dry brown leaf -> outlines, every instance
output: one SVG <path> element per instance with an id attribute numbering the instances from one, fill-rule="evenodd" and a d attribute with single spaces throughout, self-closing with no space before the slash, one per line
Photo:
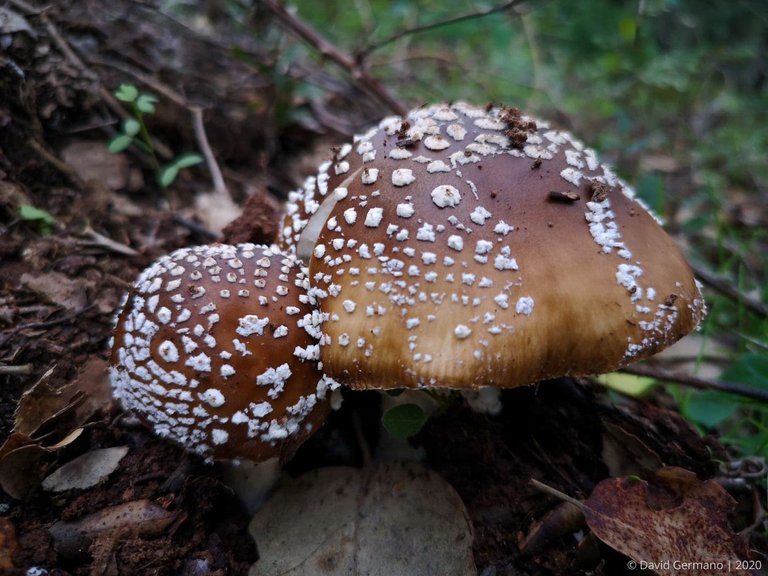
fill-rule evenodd
<path id="1" fill-rule="evenodd" d="M 46 473 L 58 450 L 70 445 L 83 434 L 83 427 L 96 411 L 109 401 L 109 390 L 106 378 L 106 362 L 99 359 L 92 359 L 83 367 L 75 381 L 62 388 L 55 388 L 49 383 L 53 369 L 46 372 L 20 399 L 15 414 L 15 427 L 0 449 L 0 485 L 14 498 L 23 499 L 35 489 Z"/>
<path id="2" fill-rule="evenodd" d="M 416 461 L 371 466 L 362 470 L 347 468 L 326 468 L 312 471 L 280 488 L 252 520 L 249 530 L 257 543 L 260 559 L 251 567 L 250 576 L 336 576 L 356 573 L 371 576 L 463 576 L 476 573 L 472 552 L 472 535 L 471 524 L 461 499 L 445 480 Z"/>
<path id="3" fill-rule="evenodd" d="M 42 375 L 36 384 L 22 395 L 16 408 L 14 432 L 27 436 L 32 440 L 40 442 L 44 439 L 55 442 L 66 436 L 80 425 L 75 416 L 76 412 L 85 399 L 85 394 L 81 391 L 64 388 L 56 388 L 50 385 L 49 381 L 53 368 Z"/>
<path id="4" fill-rule="evenodd" d="M 570 502 L 562 502 L 541 520 L 534 523 L 526 536 L 519 538 L 519 545 L 520 553 L 524 556 L 532 556 L 543 553 L 553 541 L 566 535 L 575 533 L 584 528 L 584 519 L 581 509 L 576 505 Z"/>
<path id="5" fill-rule="evenodd" d="M 110 152 L 102 141 L 81 140 L 72 142 L 61 151 L 62 158 L 84 182 L 95 181 L 113 190 L 119 190 L 126 187 L 128 178 L 129 166 L 126 156 L 122 154 L 114 154 Z"/>
<path id="6" fill-rule="evenodd" d="M 117 539 L 126 535 L 151 537 L 161 535 L 178 517 L 178 513 L 169 511 L 148 500 L 137 500 L 104 509 L 73 522 L 57 521 L 49 530 L 56 543 L 57 550 L 65 557 L 75 556 L 83 550 L 87 549 L 96 538 L 109 535 Z"/>
<path id="7" fill-rule="evenodd" d="M 88 301 L 85 284 L 82 280 L 73 280 L 62 273 L 53 271 L 44 273 L 36 274 L 24 273 L 20 279 L 21 284 L 34 292 L 43 299 L 60 306 L 72 312 L 77 312 L 87 307 Z"/>
<path id="8" fill-rule="evenodd" d="M 8 8 L 4 7 L 0 7 L 0 34 L 5 35 L 20 32 L 26 32 L 35 39 L 37 36 L 36 32 L 32 29 L 27 21 L 23 16 Z"/>
<path id="9" fill-rule="evenodd" d="M 619 426 L 608 421 L 603 421 L 602 459 L 608 469 L 610 476 L 615 477 L 652 473 L 662 467 L 662 461 L 658 454 L 649 447 L 637 436 Z"/>
<path id="10" fill-rule="evenodd" d="M 56 470 L 43 481 L 42 485 L 45 490 L 57 492 L 73 489 L 83 489 L 91 487 L 99 483 L 113 472 L 128 452 L 128 447 L 113 447 L 108 448 L 92 450 L 68 462 Z"/>
<path id="11" fill-rule="evenodd" d="M 18 545 L 15 528 L 12 522 L 6 518 L 0 518 L 0 573 L 10 573 L 14 570 L 13 557 L 18 549 Z"/>
<path id="12" fill-rule="evenodd" d="M 81 436 L 84 431 L 84 428 L 76 428 L 65 437 L 54 444 L 46 446 L 47 449 L 53 451 L 58 450 L 67 446 L 71 444 Z"/>
<path id="13" fill-rule="evenodd" d="M 48 369 L 34 385 L 21 396 L 16 409 L 14 431 L 21 434 L 31 437 L 38 428 L 52 416 L 69 405 L 69 398 L 63 395 L 61 391 L 54 388 L 49 382 L 54 369 Z"/>
<path id="14" fill-rule="evenodd" d="M 632 558 L 637 567 L 653 570 L 661 576 L 710 576 L 716 573 L 727 573 L 729 568 L 750 557 L 745 541 L 731 531 L 727 521 L 727 514 L 734 506 L 734 501 L 721 486 L 711 481 L 700 482 L 690 471 L 672 467 L 661 470 L 651 485 L 644 480 L 628 478 L 610 478 L 599 483 L 582 506 L 589 528 L 606 544 Z M 743 569 L 740 574 L 752 574 Z"/>
<path id="15" fill-rule="evenodd" d="M 0 487 L 13 498 L 21 500 L 27 497 L 37 486 L 39 481 L 44 475 L 54 457 L 50 451 L 36 444 L 29 444 L 6 453 L 0 463 Z"/>
<path id="16" fill-rule="evenodd" d="M 76 420 L 79 426 L 91 419 L 95 412 L 108 406 L 112 400 L 112 396 L 108 376 L 108 361 L 96 356 L 91 356 L 80 369 L 76 378 L 66 387 L 67 391 L 77 391 L 85 393 L 85 401 L 77 408 Z"/>

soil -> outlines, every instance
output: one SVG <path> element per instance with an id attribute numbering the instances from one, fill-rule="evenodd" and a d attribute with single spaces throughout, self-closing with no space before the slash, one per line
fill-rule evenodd
<path id="1" fill-rule="evenodd" d="M 225 229 L 223 240 L 262 242 L 274 237 L 282 198 L 340 138 L 321 122 L 331 108 L 343 126 L 362 127 L 374 117 L 376 106 L 349 106 L 350 94 L 341 89 L 324 99 L 325 112 L 311 121 L 283 120 L 277 112 L 290 105 L 294 118 L 306 118 L 307 102 L 288 100 L 253 57 L 272 62 L 258 41 L 208 14 L 216 34 L 197 32 L 161 16 L 150 4 L 116 0 L 107 11 L 101 2 L 72 0 L 43 12 L 19 13 L 27 27 L 0 23 L 0 40 L 9 39 L 0 64 L 0 438 L 8 440 L 0 454 L 0 570 L 15 575 L 34 567 L 56 574 L 244 575 L 259 556 L 247 529 L 249 516 L 218 469 L 149 434 L 110 401 L 105 371 L 113 315 L 131 281 L 151 260 L 180 246 L 208 242 L 215 237 L 194 207 L 195 199 L 211 188 L 207 171 L 199 167 L 184 172 L 166 194 L 158 188 L 148 156 L 135 149 L 121 155 L 104 154 L 105 143 L 116 133 L 122 106 L 108 94 L 126 80 L 156 94 L 164 86 L 205 108 L 205 124 L 210 144 L 244 216 Z M 582 523 L 562 523 L 544 542 L 527 539 L 540 520 L 559 507 L 559 501 L 530 485 L 533 477 L 576 498 L 586 498 L 601 479 L 617 475 L 646 475 L 662 465 L 682 466 L 704 480 L 722 476 L 717 463 L 728 456 L 714 439 L 700 436 L 677 413 L 663 394 L 643 401 L 611 396 L 590 380 L 562 379 L 504 393 L 504 412 L 494 417 L 476 414 L 459 400 L 429 422 L 412 443 L 422 449 L 427 463 L 446 478 L 463 499 L 474 525 L 476 565 L 482 575 L 627 574 L 626 558 L 589 536 Z M 292 476 L 316 467 L 340 464 L 362 466 L 380 441 L 380 402 L 376 393 L 346 393 L 343 406 L 285 467 Z M 127 446 L 128 452 L 115 471 L 92 488 L 55 492 L 44 490 L 40 481 L 67 461 L 94 449 Z M 151 503 L 159 517 L 92 533 L 71 547 L 54 538 L 56 524 L 77 522 L 116 506 Z M 164 151 L 196 148 L 188 107 L 162 96 L 156 114 L 147 120 L 162 160 L 169 161 Z M 736 529 L 749 524 L 751 492 L 733 490 L 740 505 L 732 520 Z M 249 58 L 236 58 L 216 37 L 238 42 Z M 25 205 L 43 209 L 52 219 L 20 212 Z"/>

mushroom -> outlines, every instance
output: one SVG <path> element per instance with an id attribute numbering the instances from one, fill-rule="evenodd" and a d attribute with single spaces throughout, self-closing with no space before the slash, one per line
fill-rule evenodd
<path id="1" fill-rule="evenodd" d="M 315 297 L 295 256 L 283 255 L 277 248 L 242 244 L 183 248 L 157 260 L 141 273 L 127 299 L 115 327 L 110 373 L 114 396 L 156 433 L 210 460 L 241 458 L 255 462 L 289 454 L 323 422 L 329 409 L 328 391 L 334 384 L 322 374 L 318 359 L 322 316 L 313 307 Z"/>
<path id="2" fill-rule="evenodd" d="M 478 108 L 461 102 L 414 109 L 405 118 L 391 117 L 338 150 L 298 192 L 291 194 L 281 244 L 309 261 L 310 280 L 320 296 L 317 306 L 329 321 L 322 327 L 330 339 L 321 351 L 325 372 L 331 377 L 354 388 L 439 387 L 474 389 L 485 386 L 514 387 L 554 377 L 606 372 L 651 355 L 681 338 L 698 324 L 706 309 L 699 288 L 680 250 L 630 188 L 577 139 L 505 106 Z"/>

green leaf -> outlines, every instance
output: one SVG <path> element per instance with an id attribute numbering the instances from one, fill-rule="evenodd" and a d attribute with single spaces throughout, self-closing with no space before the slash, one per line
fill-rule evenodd
<path id="1" fill-rule="evenodd" d="M 150 114 L 155 113 L 156 109 L 154 104 L 159 100 L 154 95 L 146 94 L 141 94 L 136 101 L 136 108 L 141 112 L 146 114 Z"/>
<path id="2" fill-rule="evenodd" d="M 684 405 L 682 410 L 685 417 L 697 424 L 707 427 L 714 427 L 724 422 L 734 414 L 738 407 L 732 396 L 724 393 L 712 391 L 694 392 Z"/>
<path id="3" fill-rule="evenodd" d="M 723 380 L 744 384 L 753 386 L 757 388 L 768 389 L 768 356 L 756 354 L 744 354 L 720 375 Z"/>
<path id="4" fill-rule="evenodd" d="M 141 124 L 135 119 L 131 119 L 124 120 L 123 129 L 125 134 L 129 136 L 134 136 L 138 134 L 141 128 Z"/>
<path id="5" fill-rule="evenodd" d="M 419 432 L 427 420 L 427 416 L 421 407 L 415 404 L 403 404 L 393 407 L 385 412 L 382 419 L 382 424 L 387 431 L 394 436 L 406 438 L 413 436 Z"/>
<path id="6" fill-rule="evenodd" d="M 640 396 L 648 392 L 656 385 L 656 379 L 617 372 L 603 374 L 597 377 L 598 382 L 614 390 L 630 396 Z"/>
<path id="7" fill-rule="evenodd" d="M 138 89 L 134 86 L 130 84 L 121 84 L 118 90 L 114 94 L 117 99 L 124 102 L 134 102 L 138 96 Z"/>
<path id="8" fill-rule="evenodd" d="M 178 156 L 171 164 L 179 169 L 190 167 L 201 163 L 204 159 L 199 154 L 193 153 L 189 153 Z"/>
<path id="9" fill-rule="evenodd" d="M 48 225 L 51 225 L 55 223 L 54 217 L 46 211 L 25 203 L 19 207 L 19 214 L 22 219 L 26 221 L 38 221 Z"/>
<path id="10" fill-rule="evenodd" d="M 160 183 L 163 188 L 167 188 L 171 185 L 178 175 L 179 170 L 178 167 L 172 164 L 163 168 L 160 174 Z"/>
<path id="11" fill-rule="evenodd" d="M 133 137 L 129 135 L 125 134 L 120 134 L 112 139 L 108 144 L 108 150 L 113 153 L 118 153 L 124 151 L 132 143 Z"/>

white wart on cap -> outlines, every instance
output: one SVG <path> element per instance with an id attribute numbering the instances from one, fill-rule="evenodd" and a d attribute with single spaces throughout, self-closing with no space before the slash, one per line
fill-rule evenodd
<path id="1" fill-rule="evenodd" d="M 310 258 L 310 280 L 324 298 L 318 303 L 330 321 L 323 327 L 331 341 L 322 351 L 326 373 L 353 387 L 512 387 L 553 377 L 609 371 L 662 349 L 693 329 L 704 313 L 704 302 L 684 256 L 630 189 L 575 138 L 507 107 L 476 107 L 459 102 L 416 109 L 404 119 L 394 116 L 339 150 L 299 192 L 292 194 L 283 231 L 283 244 Z"/>
<path id="2" fill-rule="evenodd" d="M 110 372 L 114 396 L 157 433 L 205 457 L 219 459 L 242 458 L 259 461 L 287 453 L 319 427 L 328 412 L 327 390 L 331 382 L 323 376 L 318 364 L 322 316 L 313 308 L 314 300 L 305 275 L 295 257 L 282 254 L 275 248 L 245 244 L 204 246 L 180 249 L 156 261 L 139 276 L 116 323 Z"/>

